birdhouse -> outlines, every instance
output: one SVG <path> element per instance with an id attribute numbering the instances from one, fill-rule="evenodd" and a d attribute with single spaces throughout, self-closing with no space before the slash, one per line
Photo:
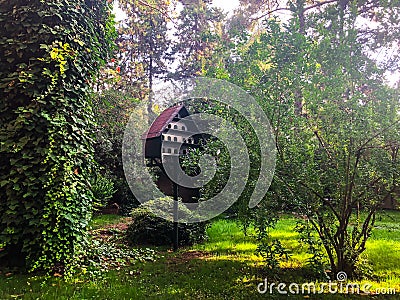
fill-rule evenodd
<path id="1" fill-rule="evenodd" d="M 160 114 L 152 124 L 147 133 L 142 136 L 145 158 L 149 159 L 148 166 L 152 167 L 156 166 L 161 168 L 159 175 L 158 173 L 157 185 L 164 194 L 170 196 L 178 196 L 174 194 L 173 183 L 163 170 L 162 162 L 168 162 L 168 158 L 172 156 L 186 155 L 190 148 L 199 148 L 202 135 L 195 132 L 197 128 L 195 122 L 187 118 L 190 114 L 184 105 L 176 105 L 165 110 Z M 195 188 L 179 187 L 179 196 L 183 202 L 189 203 L 197 200 L 200 196 L 199 189 Z"/>
<path id="2" fill-rule="evenodd" d="M 196 129 L 195 123 L 189 119 L 185 119 L 185 117 L 189 116 L 189 112 L 184 105 L 176 105 L 165 110 L 160 114 L 152 124 L 147 133 L 142 138 L 144 141 L 144 150 L 145 158 L 156 159 L 162 159 L 172 155 L 185 155 L 189 148 L 195 148 L 199 147 L 199 142 L 201 135 L 195 133 Z"/>

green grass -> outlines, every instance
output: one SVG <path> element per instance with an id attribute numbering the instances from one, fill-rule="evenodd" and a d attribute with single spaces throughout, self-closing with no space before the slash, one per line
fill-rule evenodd
<path id="1" fill-rule="evenodd" d="M 367 243 L 366 257 L 371 264 L 375 275 L 377 275 L 380 280 L 385 281 L 391 285 L 396 287 L 396 290 L 400 292 L 400 212 L 381 212 L 377 218 L 376 227 Z"/>
<path id="2" fill-rule="evenodd" d="M 209 238 L 206 243 L 197 245 L 193 248 L 196 250 L 204 251 L 212 253 L 218 256 L 231 254 L 235 257 L 250 258 L 254 259 L 254 253 L 257 247 L 255 238 L 251 235 L 255 232 L 251 228 L 247 235 L 244 234 L 238 223 L 230 220 L 218 220 L 213 223 L 212 226 L 207 229 L 207 234 Z"/>
<path id="3" fill-rule="evenodd" d="M 90 227 L 94 229 L 100 228 L 105 226 L 108 225 L 119 224 L 117 223 L 126 222 L 124 221 L 128 218 L 118 215 L 110 214 L 106 214 L 102 215 L 98 215 L 93 218 L 90 224 Z"/>
<path id="4" fill-rule="evenodd" d="M 239 225 L 233 221 L 220 219 L 214 222 L 208 230 L 209 241 L 181 250 L 177 253 L 163 251 L 160 258 L 154 262 L 140 262 L 128 267 L 110 271 L 96 276 L 90 273 L 78 276 L 73 282 L 66 282 L 61 278 L 34 277 L 25 275 L 0 275 L 0 299 L 170 299 L 305 299 L 304 295 L 258 294 L 256 287 L 265 277 L 262 260 L 253 253 L 257 247 L 253 229 L 249 228 L 248 235 L 244 235 Z M 400 213 L 379 214 L 375 229 L 367 246 L 366 256 L 374 268 L 375 279 L 367 282 L 372 284 L 373 288 L 394 287 L 400 294 Z M 286 248 L 291 251 L 291 260 L 282 264 L 279 274 L 279 281 L 301 283 L 311 281 L 304 278 L 304 265 L 308 256 L 304 247 L 297 242 L 297 233 L 293 230 L 296 220 L 292 218 L 283 218 L 271 235 L 280 239 Z M 381 296 L 369 297 L 358 295 L 309 295 L 309 299 L 398 299 L 398 296 Z M 118 218 L 101 216 L 92 223 L 93 228 L 119 223 Z M 361 280 L 360 284 L 367 283 Z"/>

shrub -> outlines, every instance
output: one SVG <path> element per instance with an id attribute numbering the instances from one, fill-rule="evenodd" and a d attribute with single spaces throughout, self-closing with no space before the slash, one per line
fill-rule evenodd
<path id="1" fill-rule="evenodd" d="M 123 167 L 121 150 L 124 132 L 130 116 L 135 109 L 139 100 L 133 96 L 134 91 L 130 92 L 117 91 L 110 89 L 93 96 L 94 110 L 94 120 L 96 123 L 96 131 L 94 148 L 95 152 L 95 159 L 97 163 L 107 170 L 109 177 L 113 182 L 115 190 L 111 201 L 118 204 L 121 208 L 121 212 L 126 215 L 129 215 L 132 209 L 138 206 L 139 202 L 134 197 L 125 178 Z"/>
<path id="2" fill-rule="evenodd" d="M 103 175 L 99 172 L 90 176 L 90 182 L 91 190 L 93 194 L 94 201 L 94 205 L 95 209 L 105 207 L 113 196 L 116 191 L 113 180 L 107 175 Z"/>
<path id="3" fill-rule="evenodd" d="M 126 237 L 129 243 L 135 245 L 154 245 L 158 246 L 165 245 L 171 245 L 173 242 L 173 237 L 174 231 L 173 227 L 174 223 L 159 217 L 152 213 L 147 207 L 147 203 L 132 210 L 132 223 L 130 224 L 126 233 Z M 191 245 L 198 242 L 204 241 L 206 238 L 206 229 L 207 223 L 203 222 L 201 223 L 188 223 L 190 224 L 180 223 L 178 227 L 179 239 L 179 245 L 182 246 Z"/>

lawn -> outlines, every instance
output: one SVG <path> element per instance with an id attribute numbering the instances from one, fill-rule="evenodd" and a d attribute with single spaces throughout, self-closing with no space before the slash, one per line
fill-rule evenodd
<path id="1" fill-rule="evenodd" d="M 207 242 L 183 249 L 175 254 L 164 248 L 157 248 L 157 258 L 151 262 L 145 259 L 135 260 L 129 266 L 115 267 L 107 272 L 88 272 L 77 275 L 74 279 L 67 282 L 62 278 L 46 278 L 42 276 L 22 275 L 9 273 L 0 275 L 0 299 L 174 299 L 302 299 L 306 298 L 313 299 L 398 299 L 399 295 L 331 295 L 280 295 L 276 291 L 272 294 L 259 294 L 256 286 L 264 280 L 265 274 L 261 258 L 255 254 L 256 242 L 251 229 L 246 237 L 236 221 L 220 219 L 213 222 L 208 229 L 209 238 Z M 377 223 L 367 247 L 366 255 L 374 271 L 374 279 L 358 282 L 361 284 L 368 283 L 372 285 L 371 291 L 389 287 L 400 293 L 400 213 L 388 212 L 379 214 Z M 297 242 L 296 237 L 297 233 L 292 230 L 297 220 L 291 217 L 281 219 L 272 234 L 280 239 L 291 252 L 291 259 L 282 264 L 279 274 L 279 282 L 298 283 L 308 282 L 304 266 L 307 256 L 304 247 Z M 93 227 L 98 231 L 111 225 L 127 223 L 125 218 L 98 216 L 93 222 Z M 113 234 L 117 237 L 121 234 L 121 230 L 114 230 Z"/>

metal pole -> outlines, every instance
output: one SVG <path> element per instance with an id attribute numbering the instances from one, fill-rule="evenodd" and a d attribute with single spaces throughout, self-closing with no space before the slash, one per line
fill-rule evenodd
<path id="1" fill-rule="evenodd" d="M 173 246 L 173 250 L 175 253 L 178 249 L 179 242 L 178 223 L 178 187 L 177 183 L 173 182 L 173 186 L 174 202 L 174 219 Z"/>

